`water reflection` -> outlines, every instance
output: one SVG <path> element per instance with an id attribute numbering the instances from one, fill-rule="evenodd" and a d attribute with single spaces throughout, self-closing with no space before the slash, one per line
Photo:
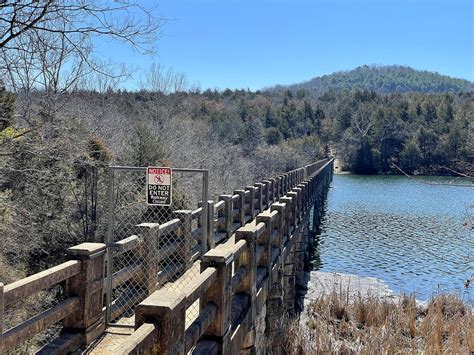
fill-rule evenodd
<path id="1" fill-rule="evenodd" d="M 474 203 L 474 189 L 469 187 L 455 187 L 423 184 L 403 177 L 387 176 L 380 177 L 341 175 L 336 175 L 329 193 L 326 210 L 315 246 L 313 262 L 314 269 L 358 274 L 384 279 L 391 288 L 398 292 L 415 292 L 418 298 L 424 300 L 434 293 L 442 291 L 457 292 L 470 303 L 474 303 L 472 288 L 466 291 L 463 284 L 474 272 L 474 264 L 471 260 L 474 256 L 473 231 L 463 226 L 467 217 L 466 212 L 470 204 Z"/>

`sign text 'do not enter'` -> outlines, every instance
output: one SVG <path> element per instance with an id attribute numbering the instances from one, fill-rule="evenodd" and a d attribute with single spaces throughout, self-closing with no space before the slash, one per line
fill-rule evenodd
<path id="1" fill-rule="evenodd" d="M 147 204 L 151 205 L 160 206 L 170 206 L 172 203 L 172 169 L 168 167 L 148 167 L 147 170 L 146 180 L 146 184 Z"/>

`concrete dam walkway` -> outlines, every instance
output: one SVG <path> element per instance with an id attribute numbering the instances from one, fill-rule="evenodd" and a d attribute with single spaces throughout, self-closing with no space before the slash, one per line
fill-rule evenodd
<path id="1" fill-rule="evenodd" d="M 207 201 L 208 216 L 204 225 L 203 202 L 196 210 L 182 210 L 167 212 L 165 221 L 146 220 L 136 226 L 135 233 L 108 245 L 100 243 L 84 243 L 68 249 L 69 261 L 6 286 L 0 284 L 1 353 L 13 350 L 26 341 L 55 324 L 62 323 L 62 329 L 58 336 L 39 350 L 43 354 L 62 354 L 70 352 L 97 354 L 216 354 L 261 353 L 267 350 L 275 354 L 282 353 L 282 338 L 284 315 L 295 314 L 297 288 L 305 284 L 304 267 L 309 258 L 308 246 L 312 237 L 310 228 L 318 224 L 333 172 L 333 159 L 325 159 L 219 197 L 218 201 Z M 39 314 L 32 314 L 30 319 L 7 330 L 3 329 L 3 311 L 18 298 L 27 297 L 55 285 L 62 288 L 65 297 L 53 307 Z M 113 267 L 113 274 L 106 279 L 107 267 Z"/>

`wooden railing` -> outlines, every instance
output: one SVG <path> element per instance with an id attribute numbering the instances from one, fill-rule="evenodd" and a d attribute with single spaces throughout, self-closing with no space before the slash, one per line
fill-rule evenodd
<path id="1" fill-rule="evenodd" d="M 120 295 L 118 299 L 112 301 L 111 314 L 111 319 L 116 319 L 132 308 L 138 303 L 168 282 L 174 280 L 185 272 L 200 257 L 201 227 L 198 222 L 196 228 L 191 221 L 199 221 L 202 213 L 202 206 L 194 210 L 174 211 L 174 219 L 162 224 L 154 223 L 143 223 L 138 225 L 140 237 L 133 236 L 115 243 L 117 250 L 127 252 L 142 249 L 134 254 L 136 261 L 119 270 L 114 272 L 112 288 L 116 288 L 133 279 L 147 280 L 145 289 L 141 292 L 135 291 L 131 294 Z M 304 180 L 306 176 L 312 175 L 329 160 L 325 159 L 270 179 L 264 180 L 241 190 L 236 190 L 231 194 L 220 195 L 217 202 L 208 201 L 208 228 L 207 249 L 211 249 L 220 244 L 225 242 L 234 234 L 236 230 L 255 218 L 257 214 L 266 209 L 273 203 L 277 201 L 298 184 Z M 171 240 L 170 235 L 176 236 L 176 242 L 160 246 L 160 240 Z M 176 267 L 176 263 L 166 263 L 171 259 L 176 260 L 177 255 L 181 260 L 182 267 Z M 191 248 L 192 242 L 183 236 L 194 236 L 195 247 Z M 168 265 L 159 270 L 153 270 L 159 264 Z M 151 252 L 155 250 L 159 246 L 158 254 Z"/>
<path id="2" fill-rule="evenodd" d="M 71 260 L 50 269 L 33 275 L 8 285 L 0 284 L 0 329 L 3 330 L 4 318 L 3 314 L 5 307 L 12 305 L 15 301 L 23 299 L 58 284 L 64 284 L 64 290 L 65 298 L 53 307 L 2 333 L 0 345 L 0 353 L 5 353 L 58 322 L 63 321 L 66 332 L 64 337 L 65 341 L 63 347 L 64 352 L 71 351 L 95 337 L 103 331 L 104 325 L 102 317 L 102 302 L 103 272 L 105 257 L 105 245 L 100 243 L 84 243 L 68 249 L 68 254 Z M 44 353 L 49 353 L 50 348 L 44 348 Z"/>
<path id="3" fill-rule="evenodd" d="M 138 252 L 137 261 L 113 273 L 113 288 L 117 287 L 139 275 L 146 280 L 144 293 L 112 309 L 112 317 L 116 318 L 142 300 L 135 312 L 135 330 L 123 349 L 123 353 L 138 353 L 145 351 L 174 354 L 186 352 L 193 348 L 195 353 L 238 351 L 263 303 L 269 300 L 268 294 L 274 283 L 283 281 L 281 275 L 290 254 L 294 257 L 294 247 L 299 239 L 304 214 L 326 189 L 332 170 L 332 160 L 323 160 L 247 187 L 232 194 L 219 196 L 218 202 L 207 201 L 209 209 L 208 252 L 204 255 L 185 238 L 176 238 L 178 244 L 172 244 L 160 249 L 158 255 L 147 252 L 150 244 L 159 245 L 160 239 L 173 233 L 177 235 L 194 235 L 198 241 L 202 226 L 192 227 L 192 220 L 199 220 L 203 207 L 190 211 L 175 211 L 175 218 L 163 224 L 145 223 L 139 225 L 140 232 L 114 244 L 114 253 Z M 42 349 L 42 353 L 64 353 L 89 344 L 104 331 L 103 305 L 106 259 L 106 246 L 100 243 L 84 243 L 67 250 L 70 260 L 60 265 L 5 286 L 0 283 L 0 353 L 7 352 L 54 324 L 63 321 L 63 332 L 58 340 Z M 27 297 L 56 285 L 63 285 L 65 298 L 55 306 L 6 331 L 4 327 L 4 309 L 17 299 Z M 201 272 L 181 293 L 159 288 L 179 273 L 184 273 L 199 257 L 201 261 Z M 158 265 L 157 261 L 151 262 L 149 258 L 165 259 L 174 255 L 177 248 L 185 250 L 182 270 L 150 270 L 148 265 Z M 199 299 L 199 313 L 193 323 L 185 329 L 184 317 L 187 308 Z M 285 297 L 290 298 L 289 289 Z"/>
<path id="4" fill-rule="evenodd" d="M 201 257 L 201 272 L 183 291 L 174 291 L 164 288 L 153 293 L 135 308 L 135 331 L 125 342 L 121 352 L 125 354 L 155 353 L 164 354 L 185 354 L 192 350 L 193 354 L 238 354 L 263 305 L 267 304 L 267 318 L 275 317 L 275 324 L 280 322 L 283 314 L 294 310 L 295 297 L 294 293 L 296 264 L 301 264 L 303 230 L 308 224 L 308 212 L 316 201 L 321 202 L 332 175 L 332 160 L 310 166 L 313 172 L 306 176 L 298 174 L 286 185 L 273 184 L 271 180 L 249 188 L 249 195 L 256 191 L 255 198 L 245 202 L 245 191 L 234 195 L 223 195 L 214 208 L 218 212 L 222 210 L 227 212 L 217 218 L 217 233 L 230 233 L 234 234 Z M 186 309 L 198 299 L 200 300 L 199 314 L 194 322 L 187 327 L 185 321 Z M 242 218 L 241 209 L 252 218 L 242 226 L 236 227 L 235 218 Z M 273 335 L 269 332 L 275 346 L 278 346 L 278 328 Z M 254 206 L 255 215 L 253 217 L 250 206 Z M 237 208 L 230 208 L 235 204 Z"/>

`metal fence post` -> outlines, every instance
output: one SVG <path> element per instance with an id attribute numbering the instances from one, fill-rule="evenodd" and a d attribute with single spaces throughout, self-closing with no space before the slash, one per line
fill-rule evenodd
<path id="1" fill-rule="evenodd" d="M 208 187 L 209 173 L 207 170 L 203 172 L 202 197 L 202 204 L 201 227 L 202 231 L 201 238 L 201 255 L 203 255 L 207 252 L 208 248 L 207 238 L 208 234 L 208 216 L 209 212 L 208 197 Z"/>
<path id="2" fill-rule="evenodd" d="M 112 167 L 108 167 L 108 216 L 106 240 L 107 251 L 106 253 L 107 257 L 106 276 L 106 316 L 105 322 L 107 326 L 111 321 L 112 288 L 113 268 L 113 252 L 111 247 L 113 243 L 114 208 L 114 171 Z"/>

